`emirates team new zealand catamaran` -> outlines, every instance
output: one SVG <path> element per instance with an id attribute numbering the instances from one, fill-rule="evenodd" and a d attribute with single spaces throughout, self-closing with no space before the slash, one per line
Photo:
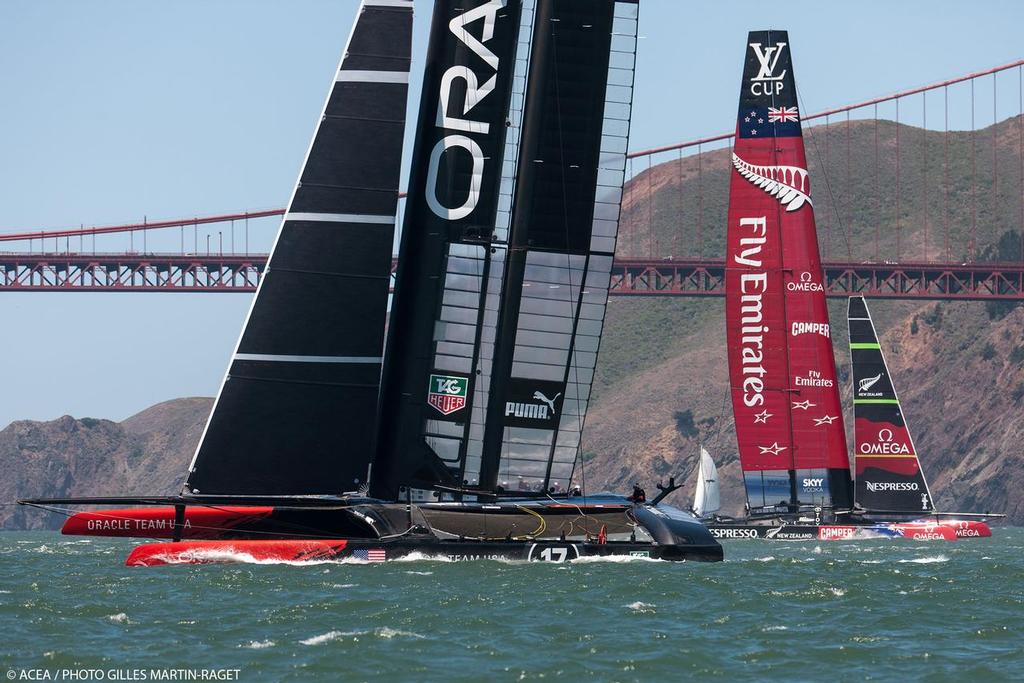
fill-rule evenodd
<path id="1" fill-rule="evenodd" d="M 692 515 L 660 503 L 581 491 L 579 448 L 601 335 L 617 233 L 630 120 L 638 11 L 637 0 L 435 0 L 387 343 L 384 339 L 411 49 L 412 0 L 363 0 L 268 264 L 180 496 L 31 500 L 28 504 L 146 505 L 150 507 L 81 512 L 67 520 L 63 533 L 162 539 L 134 549 L 126 562 L 141 565 L 239 560 L 389 560 L 417 553 L 459 560 L 485 558 L 563 561 L 589 555 L 634 555 L 673 560 L 721 560 L 723 548 Z"/>
<path id="2" fill-rule="evenodd" d="M 854 375 L 859 381 L 855 402 L 857 435 L 857 499 L 851 476 L 836 369 L 788 36 L 785 31 L 756 31 L 748 36 L 732 164 L 727 235 L 726 314 L 729 373 L 737 439 L 747 498 L 747 516 L 741 519 L 713 518 L 707 525 L 718 538 L 837 539 L 867 535 L 953 540 L 959 536 L 991 535 L 988 526 L 965 515 L 943 516 L 935 512 L 862 299 L 851 299 L 851 327 Z"/>

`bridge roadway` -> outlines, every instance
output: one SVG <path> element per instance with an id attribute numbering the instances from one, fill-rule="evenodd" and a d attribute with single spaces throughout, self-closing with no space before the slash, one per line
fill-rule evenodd
<path id="1" fill-rule="evenodd" d="M 28 253 L 0 252 L 0 292 L 173 292 L 242 293 L 255 291 L 266 263 L 267 255 L 98 253 Z M 836 298 L 858 293 L 872 298 L 966 300 L 1024 300 L 1024 263 L 856 263 L 830 262 L 825 264 L 826 294 Z M 611 281 L 612 296 L 678 296 L 703 297 L 724 295 L 724 261 L 715 259 L 619 258 L 614 263 Z"/>

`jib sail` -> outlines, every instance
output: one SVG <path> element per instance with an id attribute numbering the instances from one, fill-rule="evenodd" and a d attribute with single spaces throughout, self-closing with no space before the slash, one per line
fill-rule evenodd
<path id="1" fill-rule="evenodd" d="M 918 513 L 934 511 L 933 502 L 908 428 L 864 297 L 850 297 L 848 307 L 854 400 L 855 434 L 855 499 L 858 505 L 869 510 L 900 511 Z"/>
<path id="2" fill-rule="evenodd" d="M 185 493 L 229 495 L 292 495 L 335 494 L 356 489 L 366 480 L 372 449 L 378 397 L 411 51 L 412 0 L 363 0 L 261 282 L 210 417 L 187 476 Z"/>
<path id="3" fill-rule="evenodd" d="M 755 31 L 748 35 L 732 164 L 727 236 L 726 307 L 730 382 L 740 456 L 750 508 L 808 505 L 850 507 L 849 465 L 804 147 L 788 37 L 785 31 Z"/>

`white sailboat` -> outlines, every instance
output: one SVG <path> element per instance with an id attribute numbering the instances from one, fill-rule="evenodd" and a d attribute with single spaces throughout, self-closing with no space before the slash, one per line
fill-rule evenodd
<path id="1" fill-rule="evenodd" d="M 696 516 L 703 519 L 712 515 L 720 509 L 720 498 L 717 468 L 711 456 L 705 448 L 701 445 L 697 476 L 697 482 L 692 510 Z"/>

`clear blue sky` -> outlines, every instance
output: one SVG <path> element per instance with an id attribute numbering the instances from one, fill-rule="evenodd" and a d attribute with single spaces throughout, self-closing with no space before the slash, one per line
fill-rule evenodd
<path id="1" fill-rule="evenodd" d="M 114 223 L 280 206 L 287 200 L 358 3 L 354 0 L 95 0 L 5 0 L 0 3 L 0 231 Z M 818 110 L 1005 63 L 1024 56 L 1018 34 L 1024 22 L 1024 2 L 688 2 L 681 0 L 643 0 L 632 149 L 645 148 L 732 129 L 746 31 L 765 28 L 788 28 L 805 110 Z M 215 393 L 249 301 L 247 295 L 0 294 L 0 427 L 15 419 L 48 419 L 64 414 L 121 419 L 162 399 Z M 416 70 L 420 69 L 431 2 L 417 0 Z M 1017 112 L 1016 74 L 1000 87 L 1000 112 Z M 178 233 L 150 240 L 149 249 L 177 250 Z M 251 246 L 266 248 L 277 225 L 263 223 Z M 991 121 L 991 90 L 978 109 L 979 122 Z M 125 250 L 127 237 L 98 242 L 98 249 Z M 953 124 L 965 124 L 962 111 Z"/>

